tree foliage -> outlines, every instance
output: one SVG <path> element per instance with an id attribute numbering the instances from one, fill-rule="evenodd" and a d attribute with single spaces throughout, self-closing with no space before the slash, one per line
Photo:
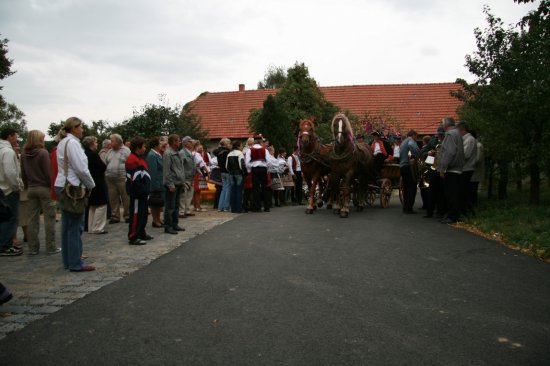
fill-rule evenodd
<path id="1" fill-rule="evenodd" d="M 545 165 L 550 157 L 548 149 L 541 148 L 550 142 L 550 17 L 550 1 L 542 0 L 537 9 L 529 13 L 515 26 L 504 27 L 502 20 L 491 13 L 488 7 L 484 9 L 488 25 L 485 30 L 475 29 L 477 49 L 473 54 L 466 56 L 466 67 L 477 78 L 472 84 L 460 79 L 463 89 L 454 95 L 465 102 L 460 111 L 461 117 L 469 121 L 472 126 L 478 130 L 479 134 L 486 137 L 483 141 L 488 153 L 498 160 L 524 162 L 529 166 L 530 176 L 530 202 L 537 205 L 540 201 L 540 167 Z"/>
<path id="2" fill-rule="evenodd" d="M 22 111 L 18 109 L 16 105 L 9 103 L 0 103 L 0 122 L 0 130 L 6 128 L 11 128 L 17 131 L 19 135 L 23 138 L 25 138 L 27 131 L 27 123 L 25 119 L 25 115 Z"/>
<path id="3" fill-rule="evenodd" d="M 284 84 L 287 78 L 287 74 L 285 68 L 280 66 L 276 67 L 271 65 L 266 72 L 263 81 L 258 82 L 257 89 L 277 89 L 281 88 Z"/>
<path id="4" fill-rule="evenodd" d="M 316 131 L 324 139 L 330 139 L 330 129 L 329 124 L 338 109 L 334 104 L 327 101 L 314 78 L 310 76 L 308 68 L 302 63 L 297 63 L 286 71 L 286 78 L 276 95 L 271 97 L 267 106 L 271 109 L 266 113 L 261 109 L 251 111 L 249 117 L 249 128 L 256 133 L 261 133 L 271 141 L 288 149 L 295 143 L 299 127 L 299 120 L 307 118 L 313 118 L 316 125 Z M 270 125 L 272 117 L 279 124 L 273 129 Z M 277 136 L 269 136 L 277 130 Z M 280 127 L 286 125 L 286 130 Z M 292 140 L 292 145 L 285 146 L 285 144 L 291 144 Z"/>
<path id="5" fill-rule="evenodd" d="M 112 127 L 111 132 L 120 134 L 125 141 L 139 135 L 148 138 L 154 136 L 163 136 L 175 133 L 181 136 L 188 135 L 196 139 L 203 139 L 206 135 L 200 125 L 200 118 L 192 112 L 192 107 L 188 104 L 182 108 L 163 105 L 147 104 L 138 110 L 134 110 L 134 115 L 129 119 Z"/>

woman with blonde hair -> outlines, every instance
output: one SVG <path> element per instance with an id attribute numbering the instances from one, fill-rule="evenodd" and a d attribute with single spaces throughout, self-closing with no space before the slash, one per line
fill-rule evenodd
<path id="1" fill-rule="evenodd" d="M 67 183 L 69 183 L 73 186 L 84 186 L 88 193 L 96 186 L 88 168 L 88 160 L 80 142 L 83 132 L 83 123 L 78 117 L 69 117 L 58 134 L 60 141 L 58 147 L 57 160 L 59 171 L 55 183 L 56 192 L 58 197 Z M 84 212 L 78 215 L 62 210 L 61 240 L 62 246 L 62 256 L 64 268 L 68 269 L 72 272 L 93 271 L 95 267 L 87 265 L 82 261 L 82 253 L 83 245 L 81 236 L 84 229 Z"/>
<path id="2" fill-rule="evenodd" d="M 36 130 L 32 130 L 28 134 L 21 157 L 22 173 L 22 179 L 27 190 L 28 204 L 28 237 L 29 255 L 35 255 L 39 253 L 40 245 L 38 236 L 40 227 L 40 216 L 41 210 L 44 214 L 44 222 L 46 246 L 46 250 L 48 254 L 55 254 L 61 251 L 56 245 L 55 240 L 55 203 L 51 198 L 50 194 L 51 180 L 50 159 L 49 154 L 44 147 L 44 140 L 45 136 L 43 132 Z"/>

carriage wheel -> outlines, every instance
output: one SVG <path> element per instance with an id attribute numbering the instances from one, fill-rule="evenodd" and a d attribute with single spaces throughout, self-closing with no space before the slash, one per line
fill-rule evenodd
<path id="1" fill-rule="evenodd" d="M 380 204 L 382 208 L 387 208 L 389 204 L 391 196 L 392 191 L 392 187 L 391 183 L 389 179 L 383 179 L 381 180 L 380 189 Z"/>
<path id="2" fill-rule="evenodd" d="M 399 196 L 402 207 L 404 203 L 404 186 L 402 177 L 400 177 L 399 181 L 399 185 L 398 190 L 399 188 Z"/>
<path id="3" fill-rule="evenodd" d="M 366 201 L 369 206 L 373 206 L 376 198 L 376 193 L 373 189 L 369 188 L 366 195 Z"/>

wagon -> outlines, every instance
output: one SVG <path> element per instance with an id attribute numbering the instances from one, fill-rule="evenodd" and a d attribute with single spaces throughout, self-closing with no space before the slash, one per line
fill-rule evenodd
<path id="1" fill-rule="evenodd" d="M 388 208 L 393 189 L 398 189 L 401 204 L 403 204 L 403 186 L 402 179 L 400 175 L 400 168 L 399 164 L 385 164 L 382 170 L 380 179 L 377 179 L 376 184 L 369 184 L 367 192 L 367 203 L 371 206 L 373 206 L 377 198 L 379 198 L 381 208 Z"/>

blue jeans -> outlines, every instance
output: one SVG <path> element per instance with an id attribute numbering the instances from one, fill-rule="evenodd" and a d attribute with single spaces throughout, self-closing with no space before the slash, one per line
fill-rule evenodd
<path id="1" fill-rule="evenodd" d="M 219 203 L 218 208 L 219 211 L 229 210 L 230 208 L 231 187 L 232 185 L 231 175 L 228 173 L 221 173 L 222 177 L 222 183 L 223 185 Z"/>
<path id="2" fill-rule="evenodd" d="M 62 258 L 64 269 L 79 270 L 85 265 L 81 258 L 83 250 L 82 234 L 84 230 L 84 220 L 85 214 L 75 215 L 62 210 L 61 215 L 61 238 Z M 55 187 L 56 194 L 59 196 L 62 189 L 61 187 Z"/>
<path id="3" fill-rule="evenodd" d="M 242 174 L 234 175 L 232 173 L 231 177 L 232 183 L 231 190 L 230 203 L 232 212 L 242 212 L 243 210 L 242 204 L 243 178 Z"/>
<path id="4" fill-rule="evenodd" d="M 5 201 L 11 210 L 13 216 L 7 221 L 0 223 L 0 249 L 4 250 L 8 249 L 12 247 L 12 237 L 16 232 L 18 225 L 19 212 L 19 208 L 20 192 L 13 192 L 5 197 Z"/>

